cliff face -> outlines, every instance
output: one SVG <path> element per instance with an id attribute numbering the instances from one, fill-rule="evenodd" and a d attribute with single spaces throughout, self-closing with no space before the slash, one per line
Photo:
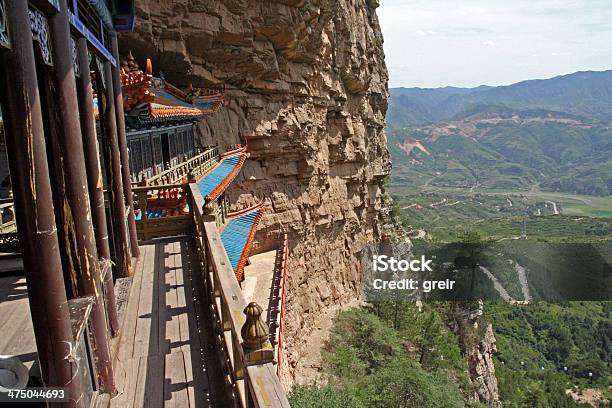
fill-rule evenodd
<path id="1" fill-rule="evenodd" d="M 291 249 L 286 324 L 286 363 L 293 367 L 286 381 L 304 380 L 300 373 L 305 367 L 301 357 L 309 351 L 309 337 L 321 324 L 318 318 L 331 309 L 354 302 L 359 295 L 359 252 L 365 243 L 378 238 L 386 211 L 382 180 L 391 170 L 384 131 L 388 91 L 381 32 L 375 10 L 379 0 L 284 0 L 270 1 L 248 0 L 137 0 L 137 32 L 121 37 L 121 51 L 132 50 L 137 60 L 152 59 L 155 72 L 161 68 L 166 79 L 179 87 L 227 85 L 229 105 L 199 125 L 201 143 L 226 145 L 247 142 L 252 155 L 232 192 L 233 198 L 241 202 L 253 201 L 253 196 L 266 199 L 272 211 L 265 217 L 258 233 L 259 249 L 272 246 L 281 232 L 289 233 Z"/>
<path id="2" fill-rule="evenodd" d="M 465 307 L 460 306 L 457 310 L 455 323 L 451 328 L 458 336 L 460 345 L 467 358 L 469 374 L 474 389 L 471 400 L 480 402 L 491 408 L 501 408 L 498 386 L 493 358 L 493 354 L 497 352 L 496 341 L 492 325 L 482 318 L 484 308 L 482 300 L 476 305 Z"/>

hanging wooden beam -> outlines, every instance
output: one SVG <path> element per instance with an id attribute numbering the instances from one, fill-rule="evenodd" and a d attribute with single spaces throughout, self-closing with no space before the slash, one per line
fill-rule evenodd
<path id="1" fill-rule="evenodd" d="M 81 74 L 77 81 L 77 89 L 79 102 L 81 126 L 83 137 L 83 142 L 91 208 L 97 250 L 101 265 L 101 271 L 104 284 L 104 297 L 107 315 L 113 336 L 118 333 L 119 327 L 111 264 L 111 258 L 105 208 L 103 188 L 103 181 L 100 163 L 100 157 L 96 133 L 94 108 L 87 42 L 86 38 L 78 38 L 77 43 L 77 58 L 78 64 L 81 68 Z"/>
<path id="2" fill-rule="evenodd" d="M 122 87 L 119 69 L 119 64 L 112 67 L 112 74 L 115 102 L 115 108 L 117 119 L 117 133 L 121 158 L 121 167 L 123 182 L 124 193 L 126 200 L 126 204 L 129 208 L 128 219 L 128 224 L 131 250 L 134 257 L 140 257 L 135 220 L 129 163 L 123 104 Z M 116 33 L 111 33 L 111 48 L 115 59 L 119 60 L 118 43 Z"/>
<path id="3" fill-rule="evenodd" d="M 58 95 L 57 114 L 61 124 L 60 147 L 63 153 L 62 162 L 66 179 L 66 197 L 77 240 L 76 257 L 78 264 L 78 281 L 81 294 L 93 296 L 94 302 L 90 318 L 93 343 L 93 352 L 100 389 L 112 395 L 116 392 L 109 343 L 102 289 L 102 283 L 91 215 L 82 137 L 78 112 L 79 108 L 77 97 L 68 12 L 67 0 L 59 0 L 60 12 L 50 17 L 49 21 L 54 65 L 53 74 Z"/>
<path id="4" fill-rule="evenodd" d="M 0 52 L 1 64 L 2 92 L 0 92 L 9 162 L 15 202 L 16 218 L 26 277 L 31 315 L 43 380 L 47 386 L 68 387 L 71 401 L 57 406 L 75 407 L 81 392 L 80 380 L 76 374 L 77 362 L 70 358 L 73 341 L 66 295 L 63 280 L 47 161 L 42 114 L 38 89 L 32 34 L 26 1 L 10 1 L 4 4 L 10 27 L 11 51 Z"/>
<path id="5" fill-rule="evenodd" d="M 115 252 L 115 260 L 119 277 L 127 277 L 131 275 L 131 269 L 129 241 L 125 217 L 125 205 L 123 184 L 121 170 L 121 161 L 118 144 L 112 75 L 110 63 L 107 62 L 103 64 L 100 80 L 96 79 L 98 100 L 100 108 L 101 122 L 103 130 L 103 147 L 111 210 L 113 221 L 113 232 Z"/>

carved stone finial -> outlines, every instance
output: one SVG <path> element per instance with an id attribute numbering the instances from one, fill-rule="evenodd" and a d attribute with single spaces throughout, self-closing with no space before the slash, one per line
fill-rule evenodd
<path id="1" fill-rule="evenodd" d="M 243 346 L 245 357 L 245 364 L 262 364 L 270 362 L 274 360 L 274 354 L 272 346 L 269 340 L 269 334 L 268 329 L 261 318 L 263 310 L 257 303 L 251 301 L 244 310 L 247 319 L 241 329 L 241 334 L 243 338 Z"/>

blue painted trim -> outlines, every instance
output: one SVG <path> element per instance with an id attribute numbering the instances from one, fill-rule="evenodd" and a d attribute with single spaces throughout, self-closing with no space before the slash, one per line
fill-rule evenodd
<path id="1" fill-rule="evenodd" d="M 88 0 L 89 4 L 91 5 L 98 15 L 101 22 L 104 26 L 107 31 L 114 31 L 113 20 L 111 13 L 108 8 L 106 2 L 101 0 Z"/>
<path id="2" fill-rule="evenodd" d="M 95 47 L 111 64 L 116 67 L 117 65 L 116 59 L 113 56 L 109 50 L 105 48 L 103 44 L 96 38 L 94 34 L 90 32 L 87 28 L 73 13 L 69 12 L 69 19 L 72 26 L 87 39 L 89 43 Z"/>

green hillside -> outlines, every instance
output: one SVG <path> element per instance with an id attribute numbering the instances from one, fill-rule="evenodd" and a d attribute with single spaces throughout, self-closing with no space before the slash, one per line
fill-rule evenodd
<path id="1" fill-rule="evenodd" d="M 495 304 L 485 304 L 485 319 L 491 322 L 497 341 L 494 359 L 500 397 L 504 408 L 541 407 L 552 408 L 590 406 L 576 402 L 588 397 L 593 404 L 610 399 L 612 326 L 610 301 L 568 302 L 573 299 L 609 299 L 612 226 L 612 71 L 599 72 L 580 72 L 547 80 L 527 81 L 505 87 L 418 89 L 392 89 L 388 117 L 388 143 L 393 163 L 389 187 L 394 200 L 394 214 L 411 236 L 414 251 L 438 245 L 441 249 L 435 258 L 454 257 L 448 243 L 462 242 L 464 236 L 474 236 L 486 244 L 480 251 L 479 263 L 493 278 L 480 271 L 478 275 L 490 283 L 479 294 L 500 295 Z M 464 396 L 462 383 L 451 380 L 448 407 Z M 332 381 L 328 391 L 345 396 L 342 375 L 331 370 Z M 445 311 L 426 303 L 429 312 L 448 324 Z M 400 336 L 410 342 L 419 340 L 418 334 L 400 332 Z M 454 378 L 452 371 L 437 372 L 439 379 Z M 402 312 L 419 327 L 419 323 L 408 308 Z M 341 325 L 344 337 L 351 338 L 354 331 Z M 514 305 L 513 300 L 529 299 L 528 304 Z M 489 279 L 504 289 L 489 293 L 494 286 Z M 418 368 L 412 370 L 421 378 L 427 378 Z"/>
<path id="2" fill-rule="evenodd" d="M 475 88 L 458 88 L 450 87 L 435 89 L 411 88 L 391 88 L 390 104 L 387 118 L 390 129 L 395 129 L 413 125 L 432 123 L 447 120 L 477 104 L 486 104 L 503 105 L 519 109 L 538 108 L 569 113 L 606 120 L 612 120 L 612 71 L 593 72 L 587 71 L 560 76 L 550 79 L 525 81 L 507 86 L 491 87 L 483 86 Z"/>
<path id="3" fill-rule="evenodd" d="M 529 190 L 535 187 L 545 191 L 556 191 L 599 196 L 609 196 L 612 192 L 612 128 L 609 124 L 544 110 L 535 110 L 522 111 L 481 105 L 450 121 L 426 126 L 415 126 L 389 132 L 389 142 L 394 168 L 393 177 L 395 185 L 454 187 L 511 190 Z M 419 141 L 424 149 L 413 149 L 408 153 L 402 146 Z"/>

